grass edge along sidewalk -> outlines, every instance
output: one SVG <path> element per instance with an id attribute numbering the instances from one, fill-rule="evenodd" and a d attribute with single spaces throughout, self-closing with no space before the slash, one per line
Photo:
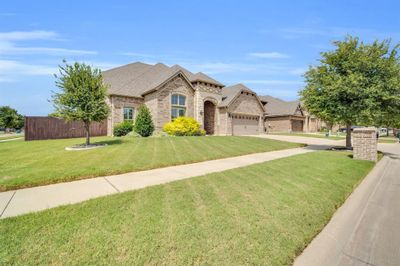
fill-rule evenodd
<path id="1" fill-rule="evenodd" d="M 285 158 L 166 184 L 91 200 L 86 202 L 13 218 L 0 220 L 0 241 L 5 246 L 0 251 L 0 263 L 79 264 L 103 263 L 170 264 L 248 264 L 289 265 L 329 220 L 335 211 L 373 167 L 373 162 L 352 160 L 349 153 L 320 151 Z"/>

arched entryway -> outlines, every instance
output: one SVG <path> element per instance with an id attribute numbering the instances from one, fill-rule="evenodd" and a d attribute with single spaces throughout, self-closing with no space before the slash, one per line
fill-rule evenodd
<path id="1" fill-rule="evenodd" d="M 215 133 L 215 118 L 216 106 L 213 102 L 209 101 L 205 101 L 204 104 L 204 129 L 206 132 L 206 134 L 211 135 Z"/>

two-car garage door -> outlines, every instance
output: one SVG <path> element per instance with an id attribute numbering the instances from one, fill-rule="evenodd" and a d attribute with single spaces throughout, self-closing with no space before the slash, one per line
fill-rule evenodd
<path id="1" fill-rule="evenodd" d="M 259 117 L 257 116 L 234 115 L 233 115 L 232 117 L 232 121 L 233 135 L 258 135 L 259 133 Z"/>

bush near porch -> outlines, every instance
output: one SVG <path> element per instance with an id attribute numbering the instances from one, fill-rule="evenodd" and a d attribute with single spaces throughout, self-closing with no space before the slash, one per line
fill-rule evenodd
<path id="1" fill-rule="evenodd" d="M 194 118 L 188 117 L 179 117 L 163 126 L 163 130 L 169 134 L 171 135 L 178 136 L 204 136 L 206 132 L 202 128 L 201 130 L 200 125 Z"/>

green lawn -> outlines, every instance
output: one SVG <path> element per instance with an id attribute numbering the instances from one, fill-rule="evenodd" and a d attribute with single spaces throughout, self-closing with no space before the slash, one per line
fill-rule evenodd
<path id="1" fill-rule="evenodd" d="M 342 140 L 346 137 L 344 136 L 342 136 L 332 135 L 328 137 L 327 137 L 323 134 L 316 134 L 298 133 L 268 133 L 271 135 L 278 135 L 295 136 L 305 137 L 318 138 L 322 138 L 334 140 Z"/>
<path id="2" fill-rule="evenodd" d="M 295 156 L 222 172 L 87 201 L 83 203 L 51 209 L 43 212 L 0 220 L 0 265 L 13 264 L 78 264 L 191 265 L 195 264 L 216 265 L 289 265 L 325 225 L 336 210 L 373 166 L 373 162 L 352 160 L 349 153 L 322 151 Z"/>
<path id="3" fill-rule="evenodd" d="M 209 137 L 172 137 L 150 138 L 135 138 L 131 137 L 119 138 L 104 137 L 100 138 L 93 138 L 93 141 L 108 143 L 108 147 L 84 151 L 65 151 L 65 147 L 78 143 L 82 143 L 84 139 L 51 140 L 26 142 L 22 141 L 0 142 L 0 191 L 79 179 L 148 169 L 208 160 L 252 153 L 270 151 L 297 147 L 301 145 L 252 137 L 233 137 L 211 136 Z"/>

